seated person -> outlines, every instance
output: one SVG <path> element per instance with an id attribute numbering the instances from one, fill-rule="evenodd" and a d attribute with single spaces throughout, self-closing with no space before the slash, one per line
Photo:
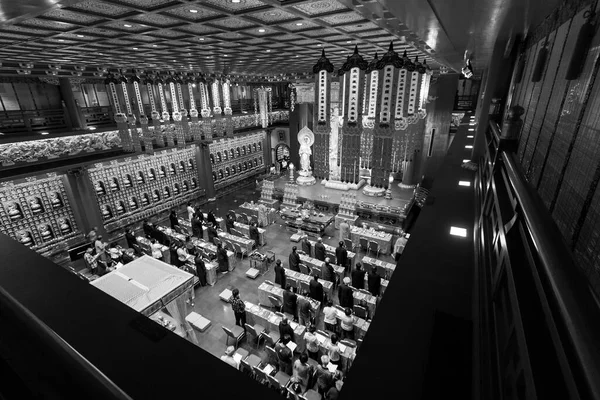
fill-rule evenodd
<path id="1" fill-rule="evenodd" d="M 228 346 L 226 350 L 224 355 L 220 357 L 222 361 L 226 362 L 228 364 L 237 369 L 239 369 L 239 364 L 233 357 L 235 350 L 234 346 Z"/>

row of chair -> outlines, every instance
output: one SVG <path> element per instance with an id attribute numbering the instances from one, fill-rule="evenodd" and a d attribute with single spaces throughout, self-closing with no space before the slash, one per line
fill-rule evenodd
<path id="1" fill-rule="evenodd" d="M 215 244 L 222 243 L 223 247 L 227 250 L 229 250 L 240 256 L 243 260 L 243 257 L 248 255 L 248 251 L 246 249 L 241 247 L 238 243 L 223 239 L 222 241 L 220 238 L 214 238 Z"/>

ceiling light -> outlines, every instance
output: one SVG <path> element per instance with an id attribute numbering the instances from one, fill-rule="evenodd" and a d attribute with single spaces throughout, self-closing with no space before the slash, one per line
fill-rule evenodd
<path id="1" fill-rule="evenodd" d="M 138 50 L 138 48 L 137 47 L 133 47 L 133 50 Z"/>
<path id="2" fill-rule="evenodd" d="M 349 40 L 347 41 L 345 42 L 347 43 L 351 43 L 351 41 Z"/>
<path id="3" fill-rule="evenodd" d="M 40 132 L 41 135 L 47 135 L 50 133 L 45 131 L 44 132 Z"/>
<path id="4" fill-rule="evenodd" d="M 206 39 L 204 38 L 199 38 L 200 41 L 204 41 Z"/>
<path id="5" fill-rule="evenodd" d="M 272 50 L 268 49 L 267 48 L 266 52 L 270 52 Z"/>
<path id="6" fill-rule="evenodd" d="M 468 186 L 466 187 L 470 186 L 470 182 L 468 181 L 459 181 L 458 184 L 460 186 Z"/>
<path id="7" fill-rule="evenodd" d="M 465 228 L 461 228 L 452 226 L 451 225 L 450 234 L 455 236 L 466 237 L 467 235 L 467 231 Z"/>
<path id="8" fill-rule="evenodd" d="M 198 10 L 194 9 L 193 9 L 188 10 L 192 13 L 198 13 Z"/>
<path id="9" fill-rule="evenodd" d="M 467 149 L 471 149 L 474 147 L 471 145 L 466 145 L 465 148 Z"/>
<path id="10" fill-rule="evenodd" d="M 86 128 L 89 130 L 96 130 L 96 127 L 94 126 L 90 126 Z"/>
<path id="11" fill-rule="evenodd" d="M 242 1 L 240 0 L 231 0 L 232 3 L 239 3 Z"/>
<path id="12" fill-rule="evenodd" d="M 297 24 L 296 22 L 296 26 L 301 26 L 304 24 L 302 22 L 298 22 Z"/>
<path id="13" fill-rule="evenodd" d="M 300 56 L 298 55 L 295 56 L 296 58 Z"/>
<path id="14" fill-rule="evenodd" d="M 129 24 L 124 24 L 124 28 L 125 27 L 129 28 L 133 26 Z"/>
<path id="15" fill-rule="evenodd" d="M 468 131 L 473 131 L 476 129 L 472 128 L 469 128 Z"/>
<path id="16" fill-rule="evenodd" d="M 78 37 L 82 38 L 85 36 L 81 35 L 75 35 Z"/>
<path id="17" fill-rule="evenodd" d="M 473 126 L 477 125 L 475 124 L 477 123 L 472 122 L 468 125 Z"/>
<path id="18" fill-rule="evenodd" d="M 472 135 L 468 135 L 467 137 L 468 139 L 472 139 L 475 137 Z"/>
<path id="19" fill-rule="evenodd" d="M 465 163 L 472 161 L 468 159 L 463 159 L 462 162 Z"/>
<path id="20" fill-rule="evenodd" d="M 258 29 L 258 32 L 262 33 L 266 31 L 265 29 Z"/>
<path id="21" fill-rule="evenodd" d="M 157 47 L 157 45 L 155 44 L 151 47 Z"/>
<path id="22" fill-rule="evenodd" d="M 64 39 L 58 39 L 59 42 L 64 42 Z"/>

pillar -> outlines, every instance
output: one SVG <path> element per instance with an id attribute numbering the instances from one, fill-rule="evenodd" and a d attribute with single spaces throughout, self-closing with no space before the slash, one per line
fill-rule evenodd
<path id="1" fill-rule="evenodd" d="M 215 197 L 216 193 L 212 176 L 212 166 L 210 160 L 210 152 L 208 144 L 198 144 L 197 149 L 196 156 L 199 186 L 205 189 L 206 193 L 206 198 L 209 199 Z"/>
<path id="2" fill-rule="evenodd" d="M 72 128 L 75 130 L 82 130 L 87 128 L 85 121 L 82 116 L 79 107 L 76 102 L 72 90 L 71 83 L 68 78 L 59 78 L 59 89 L 67 112 L 67 116 L 71 123 Z"/>

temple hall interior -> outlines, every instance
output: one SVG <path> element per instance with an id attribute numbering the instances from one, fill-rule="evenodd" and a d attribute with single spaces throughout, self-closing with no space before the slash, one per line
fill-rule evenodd
<path id="1" fill-rule="evenodd" d="M 49 399 L 130 400 L 190 398 L 325 400 L 347 399 L 600 400 L 600 79 L 599 0 L 0 0 L 0 400 Z"/>

